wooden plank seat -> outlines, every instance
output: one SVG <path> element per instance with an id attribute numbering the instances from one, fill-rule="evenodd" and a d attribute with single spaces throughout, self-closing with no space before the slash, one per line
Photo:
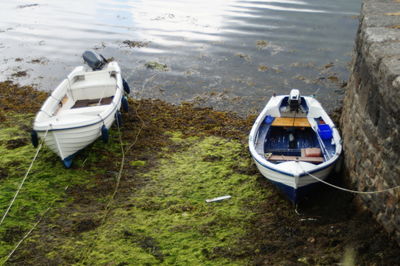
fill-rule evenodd
<path id="1" fill-rule="evenodd" d="M 301 157 L 321 157 L 322 153 L 321 154 L 321 149 L 319 148 L 313 147 L 315 148 L 302 148 L 301 151 Z"/>
<path id="2" fill-rule="evenodd" d="M 322 157 L 311 157 L 293 156 L 275 155 L 271 155 L 267 157 L 267 160 L 272 161 L 301 161 L 315 163 L 320 163 L 324 162 L 324 158 Z"/>
<path id="3" fill-rule="evenodd" d="M 72 105 L 72 109 L 77 108 L 87 107 L 91 106 L 102 105 L 107 105 L 111 103 L 113 99 L 113 96 L 109 97 L 106 97 L 101 99 L 101 102 L 100 99 L 93 99 L 81 100 L 77 100 L 73 106 Z"/>
<path id="4" fill-rule="evenodd" d="M 307 118 L 305 117 L 276 117 L 273 122 L 272 125 L 272 126 L 291 127 L 311 127 L 311 126 Z"/>

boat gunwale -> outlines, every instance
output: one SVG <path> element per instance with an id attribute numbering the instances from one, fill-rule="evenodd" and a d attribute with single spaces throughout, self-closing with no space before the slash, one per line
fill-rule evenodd
<path id="1" fill-rule="evenodd" d="M 47 132 L 57 131 L 68 130 L 80 128 L 92 126 L 98 124 L 102 122 L 104 123 L 104 119 L 105 120 L 110 117 L 110 115 L 117 113 L 115 112 L 118 107 L 118 105 L 113 104 L 109 104 L 114 106 L 114 108 L 112 108 L 109 114 L 103 118 L 99 113 L 98 117 L 98 121 L 83 125 L 79 126 L 62 128 L 48 129 L 33 129 L 37 132 L 44 132 L 49 131 Z M 46 126 L 49 127 L 52 125 L 50 124 Z M 108 111 L 107 109 L 106 111 Z"/>

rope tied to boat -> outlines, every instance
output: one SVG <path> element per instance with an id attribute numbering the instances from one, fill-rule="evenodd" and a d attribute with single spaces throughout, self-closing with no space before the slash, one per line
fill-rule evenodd
<path id="1" fill-rule="evenodd" d="M 102 217 L 99 227 L 105 223 L 112 209 L 112 204 L 113 204 L 119 189 L 121 179 L 125 165 L 126 155 L 133 147 L 137 142 L 140 134 L 145 126 L 145 122 L 141 117 L 138 112 L 141 106 L 139 102 L 139 105 L 134 109 L 137 116 L 141 123 L 137 133 L 134 140 L 128 147 L 124 149 L 124 146 L 122 138 L 122 133 L 120 127 L 120 123 L 117 118 L 116 122 L 118 131 L 118 137 L 120 144 L 121 152 L 121 156 L 120 167 L 116 177 L 116 181 L 113 193 L 111 194 L 110 198 L 105 207 L 103 219 Z M 95 237 L 88 249 L 84 250 L 81 254 L 81 263 L 85 264 L 90 252 L 92 251 L 94 243 L 96 242 L 99 237 L 97 233 Z M 145 86 L 149 79 L 148 78 L 144 83 L 142 87 L 144 91 Z M 150 78 L 153 78 L 157 75 L 154 75 Z"/>
<path id="2" fill-rule="evenodd" d="M 46 137 L 49 131 L 49 129 L 48 127 L 44 135 L 44 136 L 38 146 L 36 152 L 26 173 L 24 177 L 19 185 L 17 190 L 14 196 L 0 221 L 0 225 L 2 224 L 8 214 L 18 195 L 28 176 L 32 168 L 34 163 L 38 156 L 39 152 L 43 146 L 44 140 Z"/>
<path id="3" fill-rule="evenodd" d="M 299 166 L 304 172 L 305 173 L 311 177 L 322 183 L 332 187 L 346 192 L 358 194 L 374 194 L 383 193 L 400 188 L 400 185 L 394 187 L 381 190 L 371 191 L 363 191 L 353 190 L 345 188 L 332 184 L 321 179 L 310 173 L 303 168 L 299 162 L 298 164 Z"/>

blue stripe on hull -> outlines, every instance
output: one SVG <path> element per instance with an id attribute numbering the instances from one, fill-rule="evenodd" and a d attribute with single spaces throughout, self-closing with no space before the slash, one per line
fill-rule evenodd
<path id="1" fill-rule="evenodd" d="M 337 159 L 336 157 L 336 159 L 323 167 L 322 167 L 308 171 L 308 173 L 303 173 L 298 177 L 307 176 L 310 174 L 313 174 L 317 172 L 321 171 L 331 166 L 331 165 L 336 163 Z M 289 176 L 293 176 L 293 177 L 295 176 L 291 174 L 268 166 L 262 162 L 261 162 L 258 160 L 253 156 L 252 156 L 255 161 L 265 168 L 266 168 L 275 172 L 283 174 Z"/>
<path id="2" fill-rule="evenodd" d="M 310 194 L 310 192 L 320 186 L 322 186 L 320 182 L 310 184 L 296 189 L 278 182 L 273 181 L 268 179 L 270 181 L 289 198 L 290 201 L 295 204 L 300 202 L 305 196 Z"/>

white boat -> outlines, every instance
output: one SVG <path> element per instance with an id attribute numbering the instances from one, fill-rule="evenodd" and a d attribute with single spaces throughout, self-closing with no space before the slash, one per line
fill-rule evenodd
<path id="1" fill-rule="evenodd" d="M 102 57 L 91 51 L 88 51 L 83 54 L 85 60 L 91 68 L 83 66 L 78 66 L 60 83 L 43 104 L 34 121 L 32 135 L 32 142 L 35 147 L 38 143 L 38 137 L 43 138 L 46 145 L 59 156 L 67 168 L 71 166 L 73 156 L 78 152 L 94 141 L 101 135 L 106 142 L 108 138 L 108 130 L 116 118 L 120 117 L 121 101 L 125 106 L 127 104 L 123 89 L 125 81 L 122 80 L 120 67 L 117 62 L 108 62 Z"/>
<path id="2" fill-rule="evenodd" d="M 256 165 L 263 176 L 272 182 L 287 195 L 292 202 L 297 203 L 319 183 L 318 179 L 325 180 L 334 168 L 342 151 L 341 138 L 334 124 L 319 102 L 313 97 L 301 96 L 299 90 L 293 89 L 289 95 L 273 96 L 266 105 L 254 123 L 249 138 L 249 148 Z"/>

